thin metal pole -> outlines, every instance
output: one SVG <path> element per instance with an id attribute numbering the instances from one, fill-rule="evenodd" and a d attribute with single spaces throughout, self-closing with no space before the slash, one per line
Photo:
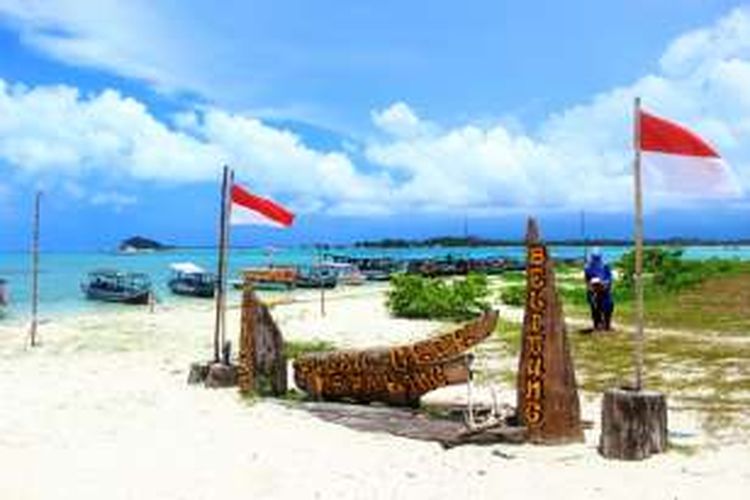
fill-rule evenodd
<path id="1" fill-rule="evenodd" d="M 581 209 L 580 216 L 580 223 L 581 237 L 583 244 L 584 250 L 583 257 L 585 263 L 588 258 L 588 244 L 586 232 L 586 226 L 585 211 Z"/>
<path id="2" fill-rule="evenodd" d="M 642 390 L 643 381 L 644 347 L 644 294 L 643 271 L 643 241 L 644 237 L 643 214 L 642 176 L 641 165 L 640 128 L 640 112 L 641 102 L 640 97 L 636 97 L 634 104 L 634 152 L 635 212 L 635 275 L 636 321 L 634 339 L 635 390 Z"/>
<path id="3" fill-rule="evenodd" d="M 30 340 L 31 346 L 37 346 L 38 315 L 39 289 L 39 243 L 40 221 L 40 206 L 42 191 L 37 191 L 35 196 L 33 228 L 32 243 L 32 290 L 31 313 Z"/>
<path id="4" fill-rule="evenodd" d="M 324 317 L 326 316 L 325 303 L 325 287 L 323 282 L 324 278 L 323 273 L 323 257 L 322 255 L 323 251 L 322 246 L 318 245 L 318 256 L 319 276 L 320 298 L 320 308 L 321 316 Z"/>
<path id="5" fill-rule="evenodd" d="M 216 289 L 216 311 L 214 337 L 214 362 L 220 362 L 221 339 L 223 335 L 222 331 L 224 327 L 224 314 L 225 302 L 224 298 L 225 278 L 225 259 L 224 247 L 226 243 L 226 238 L 225 234 L 227 227 L 226 221 L 227 217 L 227 195 L 229 180 L 229 167 L 225 165 L 223 169 L 219 226 L 218 251 L 217 276 Z"/>

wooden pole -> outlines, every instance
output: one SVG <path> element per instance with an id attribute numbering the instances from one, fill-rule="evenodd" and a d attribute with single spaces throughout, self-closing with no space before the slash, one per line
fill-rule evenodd
<path id="1" fill-rule="evenodd" d="M 230 233 L 230 222 L 232 205 L 231 198 L 231 189 L 234 182 L 234 172 L 230 168 L 229 173 L 229 181 L 226 189 L 225 216 L 224 220 L 225 226 L 224 233 L 223 256 L 222 260 L 224 264 L 224 270 L 222 280 L 222 323 L 220 343 L 222 350 L 226 344 L 226 304 L 227 278 L 229 263 Z M 230 363 L 227 358 L 227 363 Z"/>
<path id="2" fill-rule="evenodd" d="M 32 243 L 32 290 L 31 313 L 30 342 L 32 347 L 37 345 L 38 312 L 39 292 L 39 241 L 40 219 L 40 206 L 42 191 L 37 191 L 35 196 Z"/>
<path id="3" fill-rule="evenodd" d="M 225 276 L 226 272 L 225 253 L 228 211 L 227 195 L 229 186 L 230 174 L 229 166 L 224 165 L 223 169 L 219 226 L 218 253 L 216 295 L 216 311 L 214 337 L 214 362 L 220 362 L 221 343 L 224 336 L 223 332 L 225 325 Z"/>
<path id="4" fill-rule="evenodd" d="M 644 342 L 644 298 L 643 269 L 643 241 L 644 237 L 643 216 L 642 178 L 641 163 L 640 132 L 640 110 L 641 102 L 640 97 L 636 97 L 634 104 L 634 152 L 635 214 L 635 274 L 636 322 L 634 336 L 634 389 L 640 391 L 643 384 Z"/>

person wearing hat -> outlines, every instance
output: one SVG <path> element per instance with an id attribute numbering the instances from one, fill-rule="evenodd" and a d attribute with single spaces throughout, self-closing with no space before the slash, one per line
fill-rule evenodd
<path id="1" fill-rule="evenodd" d="M 592 320 L 594 326 L 594 330 L 611 330 L 611 319 L 614 308 L 614 304 L 611 293 L 612 281 L 612 273 L 610 267 L 605 261 L 599 248 L 594 248 L 591 253 L 585 267 L 584 272 L 587 289 L 587 300 L 590 306 Z"/>

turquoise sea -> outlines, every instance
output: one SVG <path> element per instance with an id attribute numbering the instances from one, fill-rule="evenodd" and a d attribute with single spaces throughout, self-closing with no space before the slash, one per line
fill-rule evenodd
<path id="1" fill-rule="evenodd" d="M 178 303 L 197 299 L 176 297 L 169 292 L 166 286 L 170 263 L 190 261 L 213 271 L 216 266 L 216 251 L 211 249 L 191 250 L 181 249 L 163 252 L 128 255 L 112 253 L 42 253 L 40 259 L 40 303 L 41 317 L 46 318 L 82 311 L 103 311 L 120 306 L 87 301 L 80 290 L 80 283 L 88 271 L 100 268 L 110 268 L 148 273 L 155 285 L 159 302 Z M 523 246 L 507 247 L 453 247 L 381 249 L 341 248 L 332 249 L 329 253 L 359 256 L 387 256 L 402 259 L 451 256 L 460 257 L 505 257 L 521 259 L 524 253 Z M 5 320 L 22 319 L 28 315 L 30 290 L 30 259 L 27 253 L 0 253 L 0 276 L 9 281 L 11 305 L 6 312 Z M 231 251 L 229 264 L 230 278 L 238 278 L 240 269 L 252 266 L 275 264 L 307 265 L 315 261 L 320 253 L 311 247 L 297 248 L 251 249 L 236 249 Z M 685 257 L 693 259 L 726 258 L 750 260 L 750 246 L 697 246 L 685 248 Z M 559 258 L 582 257 L 583 247 L 551 247 L 552 254 Z M 627 248 L 620 247 L 603 247 L 603 253 L 608 260 L 615 261 Z"/>

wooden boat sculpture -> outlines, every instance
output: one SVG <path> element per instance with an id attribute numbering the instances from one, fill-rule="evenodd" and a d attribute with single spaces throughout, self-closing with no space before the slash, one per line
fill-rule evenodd
<path id="1" fill-rule="evenodd" d="M 295 384 L 314 397 L 327 400 L 349 400 L 357 402 L 381 402 L 398 405 L 415 405 L 423 394 L 440 387 L 468 381 L 470 376 L 469 357 L 465 351 L 487 338 L 496 327 L 498 316 L 497 311 L 488 311 L 475 320 L 451 332 L 411 344 L 389 348 L 378 348 L 363 350 L 348 350 L 302 355 L 294 363 Z"/>

